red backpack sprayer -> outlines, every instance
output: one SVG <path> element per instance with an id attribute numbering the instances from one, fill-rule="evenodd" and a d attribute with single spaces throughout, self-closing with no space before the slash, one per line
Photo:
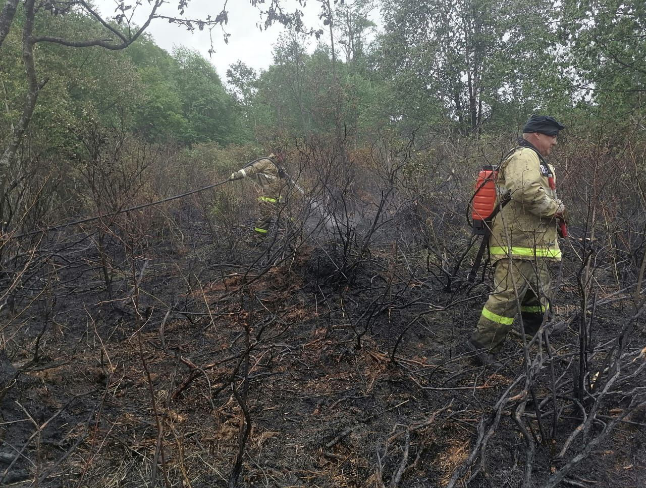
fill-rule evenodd
<path id="1" fill-rule="evenodd" d="M 495 217 L 511 199 L 511 194 L 507 192 L 500 192 L 497 186 L 498 166 L 488 165 L 482 168 L 478 175 L 475 186 L 475 190 L 468 207 L 471 211 L 471 224 L 473 236 L 483 236 L 481 244 L 467 279 L 471 283 L 475 282 L 475 277 L 480 267 L 485 250 L 489 248 L 489 237 L 491 233 L 491 225 Z M 568 238 L 567 224 L 564 220 L 558 219 L 559 237 Z M 555 181 L 553 175 L 549 173 L 548 182 L 551 189 L 555 190 Z M 468 251 L 473 243 L 469 245 Z"/>
<path id="2" fill-rule="evenodd" d="M 467 209 L 471 208 L 471 224 L 473 236 L 482 236 L 482 241 L 472 267 L 467 277 L 468 282 L 474 283 L 476 275 L 480 267 L 485 250 L 489 248 L 489 237 L 491 233 L 491 225 L 494 218 L 499 212 L 511 199 L 511 195 L 507 192 L 499 196 L 496 184 L 498 173 L 498 166 L 492 165 L 485 165 L 481 170 L 478 175 L 475 186 L 475 190 Z M 467 251 L 472 247 L 473 239 Z"/>

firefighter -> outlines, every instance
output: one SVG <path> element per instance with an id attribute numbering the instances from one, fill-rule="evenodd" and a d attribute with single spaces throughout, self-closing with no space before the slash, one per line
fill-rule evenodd
<path id="1" fill-rule="evenodd" d="M 532 115 L 523 128 L 523 137 L 519 140 L 518 145 L 501 163 L 496 184 L 499 199 L 504 195 L 511 198 L 493 220 L 489 242 L 490 257 L 494 268 L 494 288 L 483 308 L 477 327 L 466 344 L 466 349 L 472 353 L 480 364 L 498 367 L 502 366 L 495 358 L 512 326 L 515 317 L 519 311 L 522 319 L 522 331 L 527 334 L 535 334 L 550 311 L 550 278 L 549 263 L 562 259 L 557 237 L 557 222 L 564 219 L 565 206 L 556 196 L 554 167 L 547 163 L 545 159 L 557 143 L 558 132 L 566 128 L 550 116 Z"/>
<path id="2" fill-rule="evenodd" d="M 286 185 L 289 179 L 282 165 L 283 160 L 283 156 L 281 152 L 271 153 L 268 157 L 258 159 L 249 163 L 241 169 L 231 174 L 229 180 L 236 180 L 249 177 L 257 184 L 259 191 L 258 201 L 260 209 L 260 216 L 255 225 L 254 230 L 257 236 L 264 238 L 269 231 L 271 225 L 279 214 L 284 204 L 286 189 Z"/>

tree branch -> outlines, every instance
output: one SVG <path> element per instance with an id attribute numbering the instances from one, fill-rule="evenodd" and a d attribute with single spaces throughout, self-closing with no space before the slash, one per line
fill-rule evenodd
<path id="1" fill-rule="evenodd" d="M 46 36 L 35 37 L 32 43 L 46 42 L 58 44 L 65 46 L 78 48 L 98 46 L 110 50 L 121 50 L 126 48 L 141 36 L 149 26 L 153 19 L 156 18 L 156 13 L 158 9 L 162 4 L 164 0 L 155 0 L 155 4 L 146 21 L 133 35 L 126 37 L 119 33 L 113 28 L 107 25 L 96 12 L 86 6 L 85 2 L 83 2 L 84 7 L 109 30 L 119 37 L 123 42 L 114 44 L 113 40 L 98 39 L 82 41 L 73 41 L 58 37 Z"/>
<path id="2" fill-rule="evenodd" d="M 7 0 L 0 15 L 0 47 L 2 46 L 3 42 L 7 35 L 10 30 L 15 14 L 17 8 L 18 0 Z"/>

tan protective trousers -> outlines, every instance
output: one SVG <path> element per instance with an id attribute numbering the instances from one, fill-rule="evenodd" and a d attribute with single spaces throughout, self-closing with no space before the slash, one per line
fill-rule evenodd
<path id="1" fill-rule="evenodd" d="M 536 333 L 542 322 L 545 314 L 548 310 L 551 296 L 551 279 L 548 260 L 538 259 L 534 261 L 514 259 L 502 259 L 495 264 L 494 275 L 494 288 L 485 305 L 475 331 L 470 340 L 494 352 L 501 348 L 504 341 L 511 328 L 516 314 L 521 311 L 522 319 L 525 333 L 532 335 Z"/>
<path id="2" fill-rule="evenodd" d="M 259 235 L 264 237 L 269 232 L 271 225 L 275 222 L 283 207 L 283 203 L 280 198 L 276 198 L 263 196 L 259 197 L 258 196 L 259 210 L 260 215 L 255 224 L 254 230 Z"/>
<path id="3" fill-rule="evenodd" d="M 267 234 L 275 217 L 276 211 L 278 204 L 274 202 L 259 200 L 259 211 L 260 215 L 255 224 L 254 230 L 259 234 L 263 236 Z"/>

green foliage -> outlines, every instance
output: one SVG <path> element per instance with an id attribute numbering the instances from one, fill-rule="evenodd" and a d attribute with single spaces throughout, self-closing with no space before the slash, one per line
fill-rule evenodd
<path id="1" fill-rule="evenodd" d="M 591 1 L 565 0 L 563 4 L 563 17 L 559 32 L 567 51 L 567 63 L 577 69 L 570 72 L 570 78 L 582 106 L 587 104 L 595 114 L 609 115 L 619 122 L 644 117 L 643 93 L 646 87 L 646 5 L 642 1 L 595 0 Z"/>
<path id="2" fill-rule="evenodd" d="M 346 62 L 355 64 L 360 62 L 365 56 L 367 52 L 367 34 L 377 26 L 368 18 L 370 11 L 375 8 L 373 0 L 356 0 L 352 2 L 343 2 L 337 6 L 335 14 L 335 26 L 338 33 L 338 44 L 341 46 L 344 53 Z"/>
<path id="3" fill-rule="evenodd" d="M 142 99 L 135 109 L 135 118 L 134 131 L 149 142 L 175 141 L 179 139 L 178 134 L 184 133 L 187 129 L 187 121 L 183 111 L 179 88 L 174 77 L 178 69 L 177 62 L 165 51 L 159 48 L 148 36 L 144 36 L 123 52 L 132 62 L 140 78 Z"/>
<path id="4" fill-rule="evenodd" d="M 87 126 L 96 127 L 98 133 L 129 133 L 145 142 L 203 148 L 217 142 L 217 147 L 283 138 L 341 135 L 357 146 L 391 134 L 415 135 L 424 142 L 433 138 L 518 132 L 531 112 L 549 113 L 565 120 L 586 120 L 624 129 L 641 124 L 646 76 L 646 8 L 642 2 L 555 0 L 496 2 L 489 0 L 382 0 L 383 33 L 370 43 L 369 36 L 374 25 L 369 18 L 374 2 L 367 0 L 338 3 L 334 12 L 325 10 L 325 18 L 332 23 L 336 54 L 322 41 L 312 53 L 309 38 L 292 30 L 284 34 L 274 48 L 274 64 L 260 74 L 240 61 L 227 71 L 228 92 L 210 62 L 195 52 L 181 47 L 169 55 L 145 35 L 124 51 L 112 51 L 96 47 L 79 49 L 39 42 L 35 54 L 40 82 L 46 79 L 27 137 L 32 155 L 57 161 L 62 169 L 92 156 L 85 139 Z M 3 96 L 0 118 L 2 134 L 9 134 L 23 107 L 25 92 L 21 29 L 24 19 L 18 15 L 0 56 L 0 92 Z M 36 32 L 68 39 L 99 37 L 104 29 L 95 19 L 71 11 L 62 16 L 38 11 Z M 321 39 L 330 42 L 327 31 Z"/>
<path id="5" fill-rule="evenodd" d="M 379 41 L 382 47 L 379 62 L 385 74 L 393 83 L 393 88 L 400 94 L 391 110 L 394 118 L 410 126 L 443 124 L 465 133 L 480 131 L 485 122 L 500 120 L 507 124 L 512 120 L 525 119 L 528 112 L 547 108 L 545 101 L 551 97 L 543 88 L 552 87 L 555 93 L 562 93 L 553 83 L 559 77 L 553 66 L 555 56 L 554 37 L 550 24 L 553 18 L 547 2 L 496 2 L 489 0 L 461 0 L 457 2 L 404 0 L 388 1 L 384 3 L 385 32 Z"/>
<path id="6" fill-rule="evenodd" d="M 76 49 L 50 43 L 37 44 L 35 51 L 39 80 L 46 80 L 39 94 L 38 101 L 27 136 L 32 151 L 40 157 L 50 157 L 73 158 L 83 147 L 75 136 L 88 121 L 97 121 L 104 126 L 122 130 L 131 130 L 133 126 L 132 107 L 143 101 L 140 80 L 131 62 L 121 53 L 96 48 Z M 2 81 L 6 90 L 4 118 L 2 124 L 5 128 L 16 122 L 23 105 L 26 88 L 21 60 L 20 24 L 24 20 L 20 18 L 2 48 Z M 64 18 L 41 13 L 36 19 L 37 29 L 58 37 L 76 38 L 98 32 L 95 21 L 81 15 L 69 14 Z"/>
<path id="7" fill-rule="evenodd" d="M 306 46 L 302 37 L 292 33 L 281 37 L 274 49 L 274 64 L 267 71 L 262 73 L 257 83 L 258 91 L 255 100 L 256 116 L 261 126 L 271 128 L 275 131 L 282 130 L 298 135 L 311 133 L 314 129 L 311 111 L 313 104 L 313 89 L 306 65 L 310 57 L 306 52 Z"/>
<path id="8" fill-rule="evenodd" d="M 0 92 L 3 102 L 0 108 L 0 130 L 3 135 L 9 133 L 10 127 L 16 121 L 19 116 L 21 107 L 21 101 L 27 91 L 22 80 L 22 74 L 24 70 L 20 56 L 21 44 L 20 33 L 17 29 L 13 29 L 8 35 L 3 44 L 0 59 Z"/>
<path id="9" fill-rule="evenodd" d="M 306 137 L 318 134 L 333 134 L 341 126 L 346 137 L 360 137 L 364 134 L 372 133 L 380 124 L 379 118 L 384 84 L 380 79 L 370 79 L 364 58 L 349 63 L 337 62 L 335 67 L 328 46 L 320 45 L 311 55 L 307 53 L 307 39 L 292 33 L 281 38 L 274 51 L 274 65 L 262 73 L 255 85 L 257 89 L 253 105 L 255 117 L 260 127 L 265 127 L 267 132 L 286 132 L 295 137 Z"/>
<path id="10" fill-rule="evenodd" d="M 257 128 L 258 122 L 253 106 L 254 98 L 257 92 L 257 72 L 240 61 L 239 61 L 230 66 L 227 72 L 227 80 L 230 92 L 237 103 L 240 111 L 240 117 L 238 121 L 239 126 L 237 133 L 242 140 L 252 140 L 254 132 Z"/>
<path id="11" fill-rule="evenodd" d="M 251 103 L 256 91 L 257 74 L 255 70 L 249 67 L 241 61 L 239 61 L 231 65 L 227 71 L 227 81 L 232 89 L 233 95 L 240 104 L 246 107 Z"/>
<path id="12" fill-rule="evenodd" d="M 174 50 L 174 56 L 179 68 L 174 76 L 177 86 L 181 87 L 179 93 L 183 112 L 187 121 L 186 130 L 180 134 L 180 140 L 189 144 L 200 142 L 213 141 L 225 144 L 236 140 L 235 130 L 237 113 L 234 102 L 231 97 L 225 90 L 217 73 L 212 65 L 196 52 L 183 48 Z"/>

